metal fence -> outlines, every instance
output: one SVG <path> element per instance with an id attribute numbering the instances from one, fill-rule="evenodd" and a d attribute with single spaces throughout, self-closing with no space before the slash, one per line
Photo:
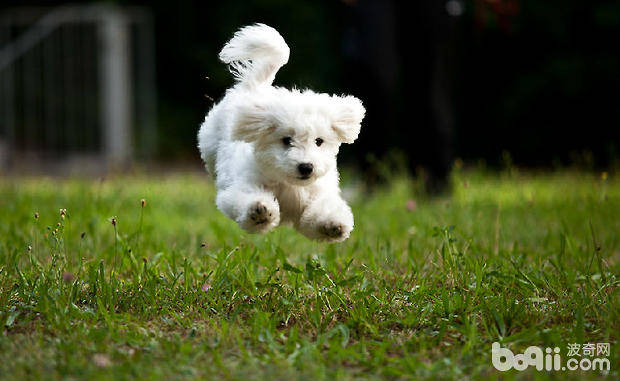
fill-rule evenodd
<path id="1" fill-rule="evenodd" d="M 49 9 L 39 8 L 16 8 L 0 13 L 0 168 L 16 168 L 26 163 L 42 166 L 51 163 L 93 163 L 98 166 L 122 165 L 137 157 L 152 155 L 156 146 L 156 102 L 154 40 L 153 21 L 149 12 L 141 8 L 122 8 L 106 5 L 66 6 Z"/>

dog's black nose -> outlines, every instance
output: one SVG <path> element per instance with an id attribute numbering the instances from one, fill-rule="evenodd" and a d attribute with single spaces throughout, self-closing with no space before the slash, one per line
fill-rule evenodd
<path id="1" fill-rule="evenodd" d="M 301 175 L 305 177 L 310 175 L 313 171 L 313 164 L 309 163 L 302 163 L 298 165 L 298 170 Z"/>

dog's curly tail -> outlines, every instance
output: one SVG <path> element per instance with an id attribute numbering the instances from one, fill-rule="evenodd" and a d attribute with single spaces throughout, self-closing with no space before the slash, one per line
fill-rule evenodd
<path id="1" fill-rule="evenodd" d="M 220 60 L 229 65 L 229 69 L 239 83 L 245 86 L 254 87 L 264 84 L 271 85 L 278 69 L 288 62 L 290 50 L 283 38 L 275 29 L 264 24 L 255 24 L 241 28 L 236 32 L 231 40 L 224 46 L 219 55 Z"/>

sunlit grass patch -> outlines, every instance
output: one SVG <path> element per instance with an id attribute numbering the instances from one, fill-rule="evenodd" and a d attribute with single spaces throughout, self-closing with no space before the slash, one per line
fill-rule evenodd
<path id="1" fill-rule="evenodd" d="M 4 215 L 0 230 L 0 371 L 2 378 L 220 378 L 290 379 L 295 378 L 426 378 L 499 377 L 490 360 L 491 342 L 498 341 L 516 351 L 531 345 L 566 348 L 566 343 L 612 342 L 612 377 L 617 377 L 619 317 L 620 223 L 620 185 L 613 174 L 604 177 L 580 173 L 549 174 L 461 172 L 453 174 L 453 196 L 429 199 L 417 193 L 418 185 L 403 177 L 370 195 L 346 183 L 357 225 L 348 242 L 332 245 L 310 242 L 286 226 L 264 236 L 247 235 L 214 208 L 214 188 L 205 176 L 123 177 L 100 180 L 4 179 L 0 182 L 0 208 Z M 530 378 L 553 376 L 531 370 L 507 375 Z M 562 373 L 561 377 L 598 377 L 599 372 Z"/>

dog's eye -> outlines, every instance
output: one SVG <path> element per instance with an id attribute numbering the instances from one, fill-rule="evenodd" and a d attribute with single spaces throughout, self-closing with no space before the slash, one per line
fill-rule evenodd
<path id="1" fill-rule="evenodd" d="M 315 142 L 317 146 L 321 146 L 323 143 L 324 142 L 322 138 L 317 138 L 315 141 Z"/>
<path id="2" fill-rule="evenodd" d="M 290 137 L 285 137 L 281 139 L 284 146 L 289 147 L 292 145 L 292 138 Z"/>

